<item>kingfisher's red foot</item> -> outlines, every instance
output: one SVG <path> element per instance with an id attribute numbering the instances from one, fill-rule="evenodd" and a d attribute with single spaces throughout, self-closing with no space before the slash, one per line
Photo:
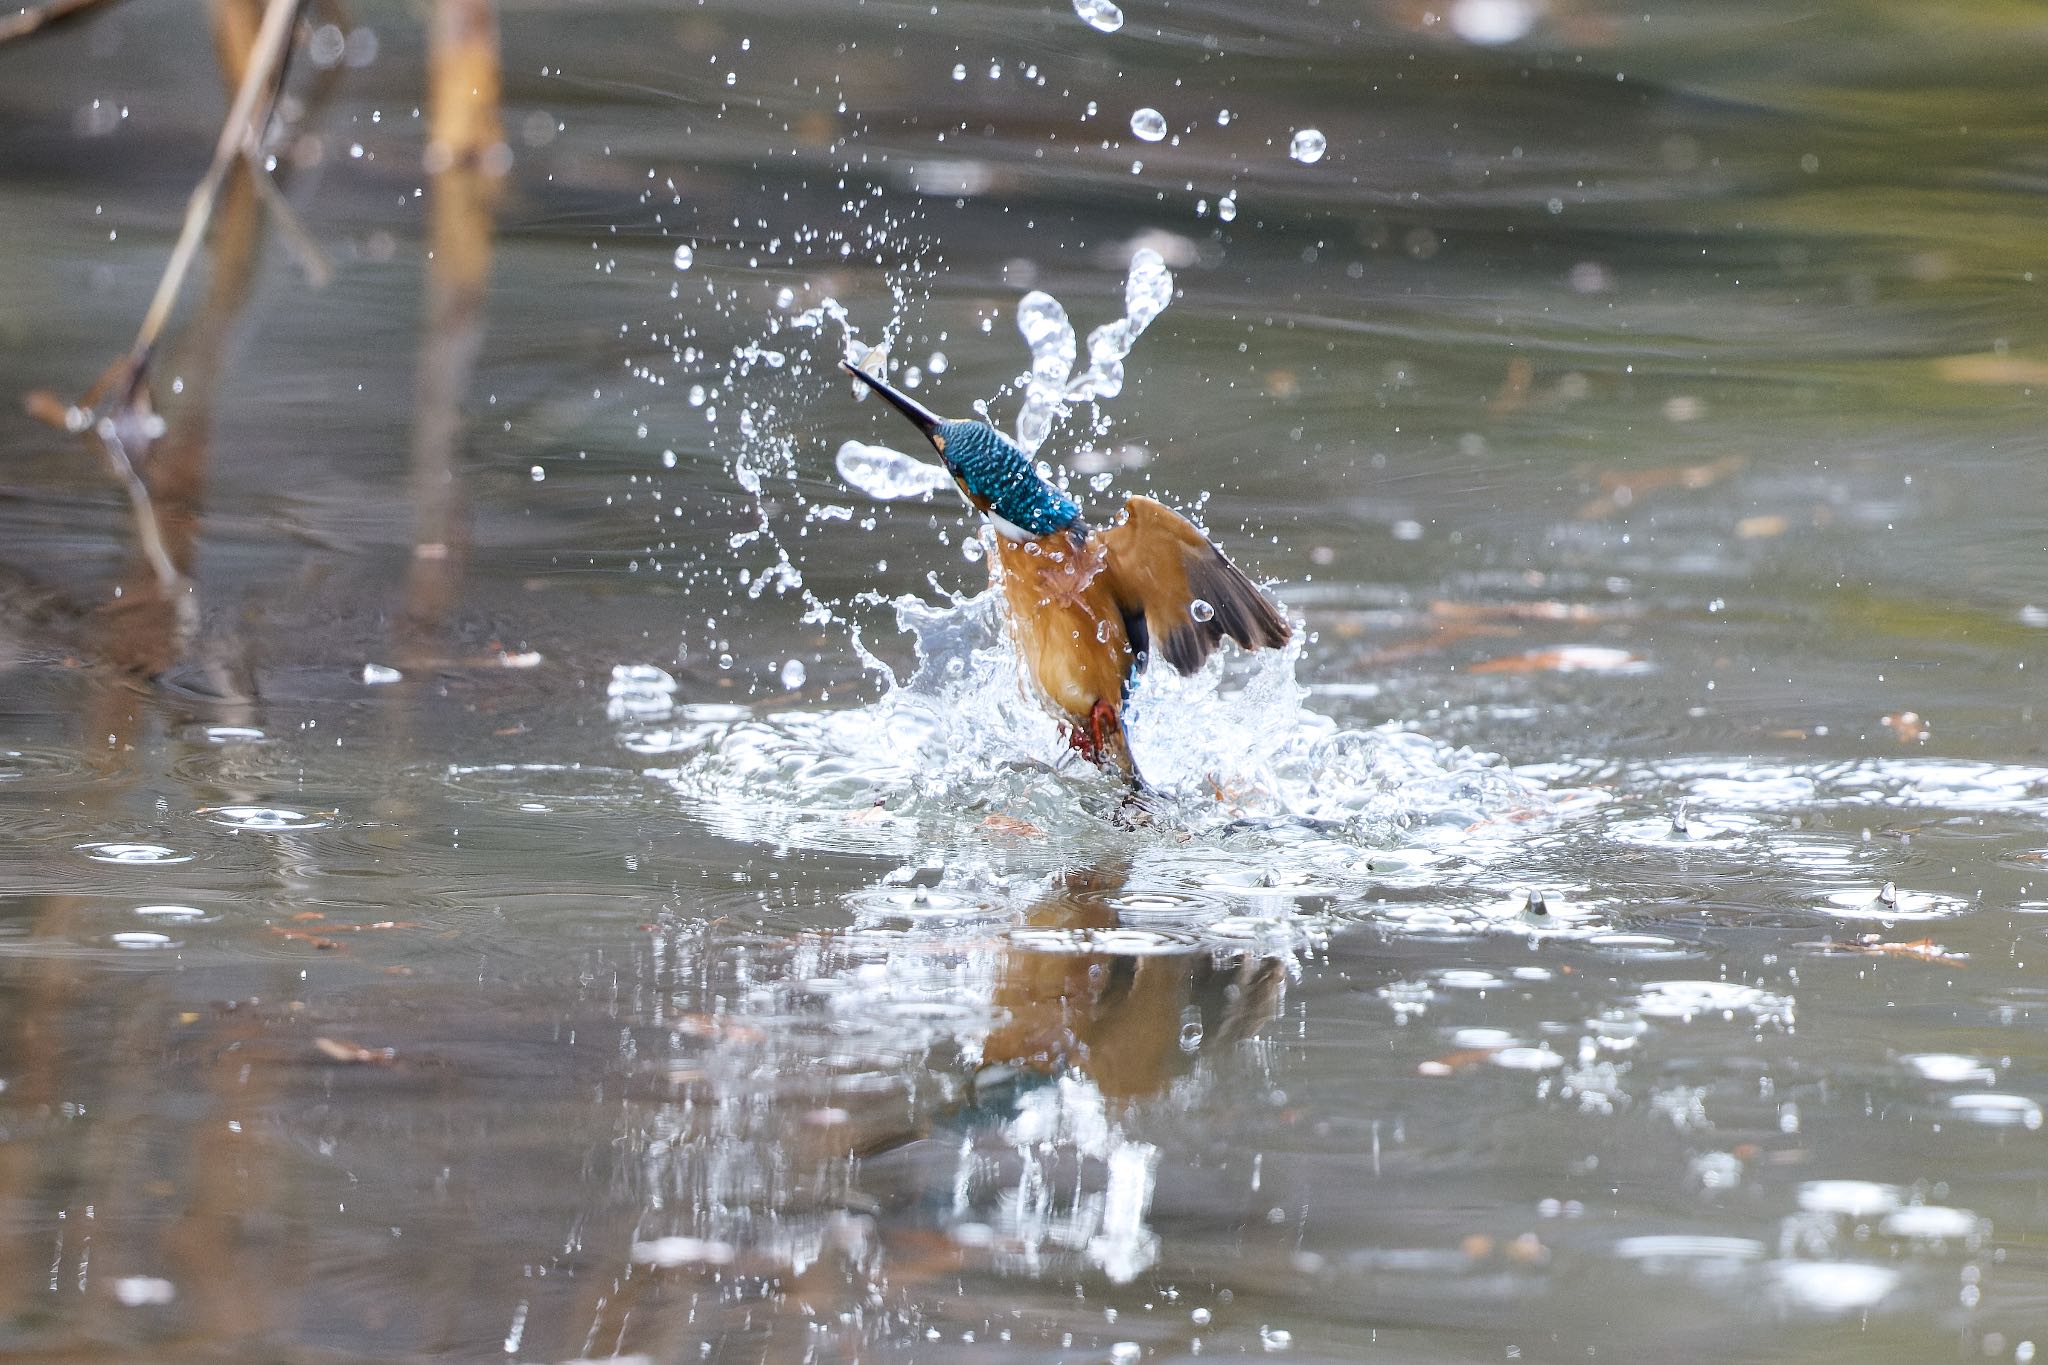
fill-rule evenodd
<path id="1" fill-rule="evenodd" d="M 1121 723 L 1114 708 L 1107 700 L 1097 700 L 1084 722 L 1068 722 L 1065 727 L 1070 747 L 1092 761 L 1101 762 L 1107 745 L 1114 743 L 1121 735 Z"/>

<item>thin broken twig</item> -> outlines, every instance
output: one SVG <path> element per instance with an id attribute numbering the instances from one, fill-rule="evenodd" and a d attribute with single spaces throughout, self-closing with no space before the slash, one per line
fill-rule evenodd
<path id="1" fill-rule="evenodd" d="M 178 239 L 132 348 L 109 376 L 118 408 L 131 407 L 144 382 L 151 357 L 201 243 L 226 174 L 267 120 L 276 97 L 297 14 L 304 0 L 269 0 L 247 66 L 219 136 L 209 167 L 192 193 Z"/>

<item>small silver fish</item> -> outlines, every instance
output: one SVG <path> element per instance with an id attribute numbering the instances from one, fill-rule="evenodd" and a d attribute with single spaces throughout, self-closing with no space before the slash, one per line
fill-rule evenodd
<path id="1" fill-rule="evenodd" d="M 868 348 L 854 362 L 855 366 L 864 372 L 886 380 L 888 371 L 888 344 L 884 342 Z M 855 379 L 852 384 L 854 398 L 858 401 L 865 401 L 869 393 L 868 386 Z"/>

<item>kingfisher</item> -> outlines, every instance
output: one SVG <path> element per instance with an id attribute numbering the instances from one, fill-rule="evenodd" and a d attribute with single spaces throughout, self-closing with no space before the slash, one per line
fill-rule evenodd
<path id="1" fill-rule="evenodd" d="M 1196 671 L 1227 636 L 1247 650 L 1282 646 L 1292 629 L 1271 601 L 1189 520 L 1152 498 L 1135 494 L 1106 526 L 1090 525 L 1075 500 L 1044 478 L 1025 451 L 985 421 L 943 419 L 883 378 L 844 361 L 846 371 L 872 388 L 916 426 L 937 452 L 968 504 L 988 519 L 996 532 L 990 575 L 1002 589 L 1011 633 L 1038 693 L 1063 722 L 1071 748 L 1141 790 L 1121 712 L 1137 676 L 1156 655 L 1184 675 Z"/>

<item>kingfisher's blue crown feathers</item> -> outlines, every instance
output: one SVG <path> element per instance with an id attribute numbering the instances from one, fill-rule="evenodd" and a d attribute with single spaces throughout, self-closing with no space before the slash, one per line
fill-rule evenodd
<path id="1" fill-rule="evenodd" d="M 1033 462 L 1023 450 L 986 423 L 977 421 L 948 421 L 941 424 L 942 458 L 971 494 L 988 501 L 991 512 L 1032 535 L 1050 535 L 1071 527 L 1082 515 L 1076 502 L 1040 476 Z"/>

